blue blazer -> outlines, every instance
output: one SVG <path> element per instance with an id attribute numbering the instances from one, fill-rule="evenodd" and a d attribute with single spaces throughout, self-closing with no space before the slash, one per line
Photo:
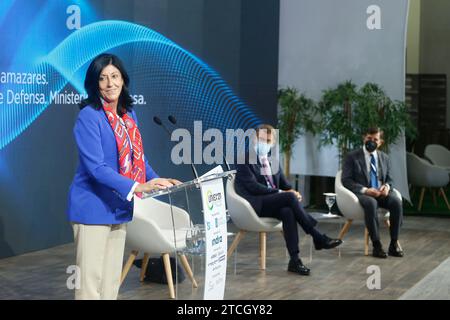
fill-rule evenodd
<path id="1" fill-rule="evenodd" d="M 79 164 L 73 181 L 70 187 L 67 212 L 69 221 L 85 224 L 118 224 L 131 221 L 133 213 L 133 202 L 126 199 L 134 184 L 133 180 L 120 175 L 119 170 L 117 145 L 112 128 L 103 110 L 97 110 L 90 106 L 86 106 L 79 113 L 74 129 L 74 134 L 79 153 Z M 158 177 L 145 158 L 146 174 L 146 181 Z M 137 123 L 137 119 L 133 110 L 130 114 Z"/>

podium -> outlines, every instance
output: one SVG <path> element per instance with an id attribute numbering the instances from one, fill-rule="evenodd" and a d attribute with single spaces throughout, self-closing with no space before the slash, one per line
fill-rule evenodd
<path id="1" fill-rule="evenodd" d="M 175 271 L 174 291 L 170 294 L 177 299 L 193 299 L 220 300 L 224 298 L 227 264 L 227 243 L 229 234 L 227 230 L 227 213 L 225 201 L 224 180 L 234 174 L 235 170 L 223 172 L 222 167 L 218 166 L 206 174 L 196 179 L 169 188 L 156 190 L 142 195 L 144 205 L 145 199 L 152 198 L 168 204 L 166 214 L 170 214 L 171 234 L 167 234 L 175 248 L 175 260 L 176 264 Z M 179 262 L 184 268 L 186 273 L 186 279 L 180 283 Z"/>

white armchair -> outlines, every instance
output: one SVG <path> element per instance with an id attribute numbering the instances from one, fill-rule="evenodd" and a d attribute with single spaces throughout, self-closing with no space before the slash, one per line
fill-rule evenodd
<path id="1" fill-rule="evenodd" d="M 421 188 L 421 191 L 419 199 L 418 210 L 420 211 L 422 207 L 424 195 L 427 188 L 432 189 L 433 199 L 436 205 L 436 196 L 433 190 L 438 189 L 440 194 L 442 195 L 449 210 L 450 210 L 450 205 L 443 188 L 446 187 L 449 182 L 449 176 L 448 171 L 441 167 L 436 165 L 434 165 L 412 153 L 407 152 L 407 163 L 408 181 L 411 186 L 416 186 Z"/>
<path id="2" fill-rule="evenodd" d="M 260 217 L 258 216 L 248 201 L 236 193 L 234 185 L 235 181 L 234 175 L 231 179 L 227 180 L 226 189 L 226 195 L 229 214 L 233 222 L 239 231 L 229 249 L 228 250 L 228 257 L 232 254 L 247 231 L 258 232 L 260 241 L 260 267 L 263 271 L 266 267 L 266 242 L 267 232 L 282 232 L 282 222 L 274 218 Z"/>
<path id="3" fill-rule="evenodd" d="M 133 220 L 127 226 L 127 245 L 133 249 L 123 269 L 122 274 L 121 283 L 123 282 L 139 252 L 143 252 L 144 254 L 140 276 L 140 281 L 144 280 L 146 270 L 150 253 L 154 253 L 161 254 L 163 261 L 169 288 L 170 298 L 175 298 L 175 293 L 170 262 L 170 254 L 173 253 L 179 254 L 180 260 L 188 276 L 191 280 L 194 287 L 198 287 L 186 257 L 180 251 L 186 247 L 185 238 L 187 229 L 191 227 L 189 214 L 185 211 L 177 207 L 173 207 L 173 223 L 171 212 L 170 205 L 152 198 L 141 199 L 135 196 L 134 203 L 134 211 Z M 173 225 L 175 225 L 175 232 L 176 246 L 175 246 Z"/>
<path id="4" fill-rule="evenodd" d="M 433 164 L 444 168 L 450 173 L 450 150 L 441 145 L 435 144 L 431 144 L 426 146 L 424 154 L 426 158 L 428 158 Z"/>
<path id="5" fill-rule="evenodd" d="M 353 221 L 358 220 L 364 220 L 364 210 L 362 206 L 361 206 L 357 197 L 353 192 L 343 186 L 341 179 L 342 171 L 338 171 L 335 180 L 335 184 L 336 202 L 340 210 L 347 221 L 344 225 L 340 233 L 338 238 L 342 240 L 345 235 L 348 231 Z M 387 227 L 390 227 L 389 216 L 389 211 L 380 207 L 378 210 L 378 214 L 381 215 Z M 365 228 L 365 247 L 364 252 L 367 257 L 369 250 L 369 237 L 368 230 L 369 229 Z M 400 193 L 395 189 L 393 189 L 394 195 L 401 200 L 402 198 Z"/>

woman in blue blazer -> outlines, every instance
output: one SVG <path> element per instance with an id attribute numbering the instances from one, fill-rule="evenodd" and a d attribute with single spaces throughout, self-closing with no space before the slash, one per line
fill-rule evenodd
<path id="1" fill-rule="evenodd" d="M 144 155 L 142 141 L 138 127 L 136 115 L 132 108 L 132 101 L 128 91 L 129 77 L 118 57 L 110 54 L 101 54 L 92 61 L 86 73 L 85 86 L 88 96 L 80 105 L 81 109 L 74 128 L 74 134 L 79 153 L 79 164 L 69 192 L 68 205 L 68 217 L 73 226 L 76 249 L 77 273 L 79 277 L 75 291 L 75 299 L 116 299 L 119 289 L 126 234 L 126 223 L 132 219 L 133 209 L 133 196 L 159 188 L 164 188 L 180 182 L 176 180 L 160 178 L 148 163 Z"/>

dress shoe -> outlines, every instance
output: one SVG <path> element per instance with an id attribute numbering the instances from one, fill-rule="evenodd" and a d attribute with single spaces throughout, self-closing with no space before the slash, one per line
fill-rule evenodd
<path id="1" fill-rule="evenodd" d="M 332 239 L 327 236 L 324 233 L 323 238 L 324 239 L 320 242 L 314 242 L 315 249 L 318 250 L 325 249 L 329 249 L 334 248 L 342 244 L 342 240 L 338 239 Z"/>
<path id="2" fill-rule="evenodd" d="M 393 243 L 391 242 L 390 246 L 389 247 L 388 252 L 389 256 L 399 257 L 403 257 L 404 255 L 404 254 L 397 242 Z"/>
<path id="3" fill-rule="evenodd" d="M 381 246 L 373 247 L 372 257 L 373 255 L 373 257 L 382 258 L 387 258 L 387 254 L 386 253 L 382 248 Z"/>
<path id="4" fill-rule="evenodd" d="M 303 265 L 302 261 L 299 259 L 291 259 L 289 262 L 288 267 L 288 271 L 296 273 L 300 275 L 309 275 L 310 273 L 310 269 Z"/>

